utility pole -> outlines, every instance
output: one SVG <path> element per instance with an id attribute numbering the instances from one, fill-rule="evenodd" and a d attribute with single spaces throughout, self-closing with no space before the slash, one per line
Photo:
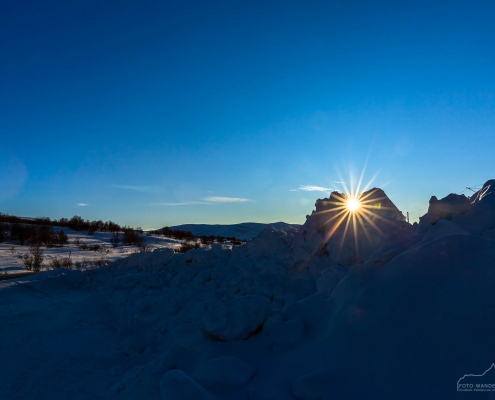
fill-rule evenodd
<path id="1" fill-rule="evenodd" d="M 409 224 L 409 212 L 407 212 L 407 221 Z"/>

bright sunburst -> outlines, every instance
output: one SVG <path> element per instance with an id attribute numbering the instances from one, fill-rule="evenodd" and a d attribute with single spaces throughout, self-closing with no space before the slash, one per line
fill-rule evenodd
<path id="1" fill-rule="evenodd" d="M 364 234 L 370 243 L 373 241 L 370 228 L 378 233 L 382 237 L 383 233 L 377 224 L 378 220 L 387 223 L 391 223 L 387 219 L 380 215 L 379 210 L 390 209 L 382 204 L 386 197 L 380 189 L 369 189 L 375 177 L 362 188 L 364 169 L 357 183 L 351 175 L 349 187 L 341 178 L 344 193 L 332 192 L 327 202 L 328 208 L 317 213 L 328 213 L 328 219 L 324 222 L 328 227 L 323 244 L 327 243 L 330 238 L 336 232 L 339 227 L 343 227 L 340 246 L 341 249 L 348 232 L 353 232 L 353 235 L 356 254 L 359 254 L 359 235 Z"/>
<path id="2" fill-rule="evenodd" d="M 356 198 L 351 198 L 347 200 L 347 208 L 352 212 L 353 212 L 359 209 L 360 205 L 360 203 L 358 199 Z"/>

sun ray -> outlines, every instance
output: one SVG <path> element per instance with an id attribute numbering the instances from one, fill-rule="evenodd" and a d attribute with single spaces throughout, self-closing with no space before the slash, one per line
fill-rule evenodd
<path id="1" fill-rule="evenodd" d="M 377 177 L 380 171 L 378 171 L 365 186 L 362 190 L 362 192 L 366 192 L 371 186 Z M 383 186 L 382 184 L 381 186 Z"/>
<path id="2" fill-rule="evenodd" d="M 368 158 L 367 158 L 364 165 L 362 170 L 361 173 L 356 189 L 356 193 L 361 193 L 361 191 L 360 190 L 364 175 L 367 166 L 368 160 Z"/>
<path id="3" fill-rule="evenodd" d="M 326 235 L 325 238 L 324 243 L 328 242 L 329 239 L 338 228 L 344 219 L 348 216 L 349 212 L 350 211 L 346 211 L 346 212 L 332 228 Z"/>
<path id="4" fill-rule="evenodd" d="M 314 212 L 313 215 L 317 215 L 327 213 L 333 212 L 344 209 L 345 210 L 348 208 L 344 205 L 341 206 L 332 208 L 333 209 L 321 210 L 323 211 Z"/>
<path id="5" fill-rule="evenodd" d="M 356 185 L 354 183 L 354 175 L 352 172 L 350 175 L 350 197 L 354 198 L 355 196 Z"/>
<path id="6" fill-rule="evenodd" d="M 366 227 L 362 221 L 363 216 L 361 214 L 357 214 L 357 218 L 358 222 L 360 225 L 362 229 L 370 244 L 372 243 L 372 241 L 371 236 L 370 236 Z"/>
<path id="7" fill-rule="evenodd" d="M 353 213 L 352 216 L 353 227 L 354 237 L 355 251 L 356 249 L 356 256 L 359 256 L 359 250 L 358 237 L 356 223 L 356 213 Z"/>
<path id="8" fill-rule="evenodd" d="M 351 193 L 348 188 L 345 182 L 340 173 L 340 171 L 337 171 L 338 175 L 343 187 L 345 195 L 348 197 L 350 197 Z"/>
<path id="9" fill-rule="evenodd" d="M 369 197 L 376 193 L 379 189 L 373 189 L 375 190 L 370 190 L 366 195 L 362 194 L 361 196 L 361 200 L 363 201 L 367 199 Z"/>
<path id="10" fill-rule="evenodd" d="M 342 236 L 339 247 L 339 256 L 342 249 L 345 238 L 347 234 L 347 233 L 351 218 L 347 218 L 346 225 L 345 224 L 344 234 Z"/>
<path id="11" fill-rule="evenodd" d="M 380 228 L 365 214 L 362 214 L 363 218 L 380 234 L 383 238 L 384 235 Z"/>
<path id="12" fill-rule="evenodd" d="M 331 195 L 331 197 L 337 198 L 337 200 L 341 200 L 339 201 L 344 202 L 348 196 L 346 195 L 341 195 L 340 193 L 334 192 Z"/>
<path id="13" fill-rule="evenodd" d="M 341 211 L 340 212 L 329 219 L 323 222 L 322 226 L 327 224 L 337 218 L 343 214 L 349 212 L 347 211 L 349 210 L 345 209 Z"/>
<path id="14" fill-rule="evenodd" d="M 368 194 L 365 198 L 364 196 L 360 198 L 360 202 L 363 202 L 361 203 L 366 204 L 378 201 L 384 200 L 387 198 L 384 196 L 376 198 L 367 198 L 369 197 Z"/>
<path id="15" fill-rule="evenodd" d="M 386 218 L 385 218 L 378 214 L 370 210 L 367 211 L 367 212 L 377 219 L 378 219 L 388 224 L 394 224 L 391 221 Z"/>

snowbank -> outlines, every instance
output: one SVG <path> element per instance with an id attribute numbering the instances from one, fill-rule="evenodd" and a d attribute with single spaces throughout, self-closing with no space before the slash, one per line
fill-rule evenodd
<path id="1" fill-rule="evenodd" d="M 13 281 L 0 282 L 0 344 L 3 358 L 0 373 L 6 383 L 0 387 L 0 398 L 75 399 L 295 399 L 380 399 L 456 398 L 457 382 L 464 374 L 483 373 L 494 361 L 493 333 L 495 323 L 495 203 L 491 180 L 471 199 L 451 195 L 431 202 L 427 215 L 412 227 L 381 190 L 370 193 L 378 216 L 353 230 L 340 227 L 332 231 L 330 198 L 316 201 L 316 210 L 299 230 L 289 227 L 279 230 L 267 226 L 256 238 L 231 250 L 220 245 L 179 254 L 166 250 L 138 254 L 93 271 L 56 271 Z M 477 393 L 462 393 L 464 399 Z"/>

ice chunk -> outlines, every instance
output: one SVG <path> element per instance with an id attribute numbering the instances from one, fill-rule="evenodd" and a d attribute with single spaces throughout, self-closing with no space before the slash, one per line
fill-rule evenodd
<path id="1" fill-rule="evenodd" d="M 316 284 L 317 292 L 328 296 L 331 294 L 334 288 L 343 278 L 347 273 L 346 269 L 341 267 L 333 266 L 327 268 L 322 271 L 321 275 Z"/>
<path id="2" fill-rule="evenodd" d="M 453 220 L 456 223 L 471 233 L 476 235 L 480 235 L 485 231 L 490 230 L 495 228 L 495 180 L 489 180 L 484 185 L 482 189 L 478 192 L 471 208 L 467 213 Z"/>
<path id="3" fill-rule="evenodd" d="M 445 219 L 440 221 L 433 226 L 427 231 L 419 245 L 423 244 L 427 242 L 451 235 L 464 234 L 468 234 L 470 233 L 455 223 Z"/>
<path id="4" fill-rule="evenodd" d="M 194 369 L 198 362 L 200 354 L 193 346 L 187 345 L 178 341 L 174 341 L 169 351 L 161 356 L 158 360 L 157 365 L 166 370 L 172 370 L 179 369 L 187 373 L 191 373 Z"/>
<path id="5" fill-rule="evenodd" d="M 304 323 L 300 320 L 292 320 L 288 321 L 281 321 L 273 323 L 269 330 L 269 336 L 273 341 L 277 345 L 289 346 L 293 346 L 297 344 L 301 340 L 304 333 Z"/>
<path id="6" fill-rule="evenodd" d="M 444 198 L 439 200 L 434 196 L 430 199 L 428 211 L 435 213 L 441 217 L 439 218 L 445 218 L 451 216 L 460 215 L 464 214 L 469 210 L 471 206 L 471 202 L 464 194 L 460 195 L 454 194 L 450 194 Z"/>
<path id="7" fill-rule="evenodd" d="M 329 306 L 327 303 L 327 298 L 320 293 L 316 293 L 301 300 L 293 303 L 284 308 L 283 315 L 284 320 L 293 320 L 293 319 L 302 321 L 305 327 L 314 328 L 327 321 L 321 317 L 329 312 Z"/>
<path id="8" fill-rule="evenodd" d="M 172 370 L 165 374 L 160 381 L 160 388 L 161 400 L 214 400 L 215 398 L 182 371 L 178 370 Z"/>
<path id="9" fill-rule="evenodd" d="M 241 340 L 247 338 L 261 326 L 270 313 L 270 302 L 267 297 L 256 295 L 250 295 L 223 302 L 219 302 L 212 305 L 207 312 L 203 326 L 203 331 L 206 337 L 214 340 L 227 341 L 235 339 Z"/>

